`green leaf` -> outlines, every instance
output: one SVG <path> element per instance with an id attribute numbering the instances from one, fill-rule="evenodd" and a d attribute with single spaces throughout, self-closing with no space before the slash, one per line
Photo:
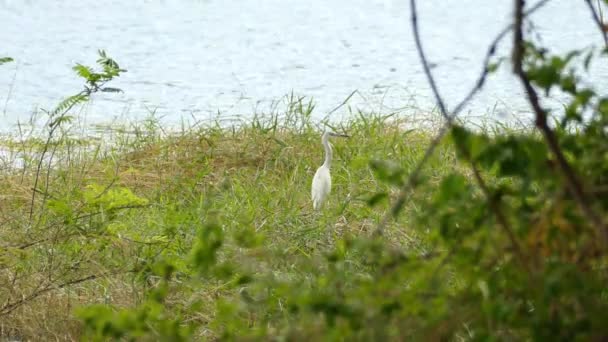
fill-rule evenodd
<path id="1" fill-rule="evenodd" d="M 94 72 L 90 67 L 85 66 L 81 64 L 76 64 L 73 68 L 74 71 L 81 77 L 87 80 L 89 80 Z"/>
<path id="2" fill-rule="evenodd" d="M 582 50 L 574 50 L 569 52 L 568 52 L 563 60 L 563 67 L 564 67 L 575 57 L 579 56 L 582 52 Z"/>
<path id="3" fill-rule="evenodd" d="M 574 75 L 570 75 L 563 77 L 560 81 L 560 86 L 562 90 L 569 93 L 574 94 L 576 93 L 576 79 Z"/>
<path id="4" fill-rule="evenodd" d="M 80 94 L 74 95 L 67 98 L 60 102 L 55 109 L 51 112 L 51 116 L 54 116 L 66 112 L 76 105 L 88 101 L 89 97 L 88 95 L 84 94 Z"/>
<path id="5" fill-rule="evenodd" d="M 14 61 L 13 60 L 13 58 L 9 57 L 1 57 L 0 60 L 0 65 Z"/>
<path id="6" fill-rule="evenodd" d="M 548 93 L 551 87 L 556 84 L 560 81 L 560 76 L 558 68 L 555 65 L 549 64 L 548 65 L 544 65 L 537 68 L 532 68 L 528 70 L 527 74 L 530 80 L 542 88 Z"/>
<path id="7" fill-rule="evenodd" d="M 589 51 L 584 60 L 583 64 L 586 71 L 590 70 L 589 69 L 590 64 L 594 53 L 593 49 L 590 51 Z"/>

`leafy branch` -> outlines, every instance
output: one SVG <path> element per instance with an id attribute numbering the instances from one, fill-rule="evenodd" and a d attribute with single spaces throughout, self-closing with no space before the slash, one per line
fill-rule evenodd
<path id="1" fill-rule="evenodd" d="M 541 132 L 550 150 L 556 156 L 558 169 L 564 178 L 569 191 L 582 211 L 593 224 L 600 232 L 604 239 L 606 244 L 608 244 L 608 230 L 601 218 L 592 208 L 592 204 L 584 192 L 584 186 L 567 160 L 562 151 L 555 133 L 548 125 L 548 113 L 541 105 L 538 95 L 530 80 L 528 72 L 524 71 L 523 62 L 524 56 L 526 52 L 523 34 L 523 20 L 524 14 L 523 10 L 524 0 L 515 0 L 514 23 L 515 21 L 513 40 L 513 70 L 520 80 L 535 114 L 535 125 Z"/>

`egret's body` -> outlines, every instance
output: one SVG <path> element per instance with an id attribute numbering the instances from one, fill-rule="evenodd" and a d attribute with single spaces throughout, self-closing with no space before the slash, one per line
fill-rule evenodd
<path id="1" fill-rule="evenodd" d="M 331 191 L 331 179 L 330 168 L 333 154 L 331 145 L 329 142 L 329 136 L 349 137 L 347 135 L 325 132 L 322 137 L 322 145 L 324 146 L 325 154 L 325 160 L 321 167 L 318 168 L 313 178 L 312 184 L 311 195 L 313 203 L 313 208 L 316 210 L 320 209 L 327 198 Z"/>

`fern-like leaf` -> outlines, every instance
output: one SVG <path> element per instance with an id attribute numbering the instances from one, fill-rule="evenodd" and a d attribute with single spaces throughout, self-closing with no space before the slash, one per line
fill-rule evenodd
<path id="1" fill-rule="evenodd" d="M 76 64 L 72 69 L 81 77 L 87 80 L 89 80 L 94 73 L 94 71 L 89 67 L 85 66 L 81 64 Z"/>
<path id="2" fill-rule="evenodd" d="M 60 115 L 59 117 L 52 121 L 49 125 L 51 127 L 65 123 L 69 123 L 73 121 L 74 117 L 69 115 Z"/>
<path id="3" fill-rule="evenodd" d="M 66 112 L 77 104 L 85 102 L 88 100 L 89 96 L 81 93 L 81 94 L 74 95 L 67 98 L 60 102 L 55 109 L 51 112 L 51 116 L 54 116 L 61 113 L 65 113 Z"/>

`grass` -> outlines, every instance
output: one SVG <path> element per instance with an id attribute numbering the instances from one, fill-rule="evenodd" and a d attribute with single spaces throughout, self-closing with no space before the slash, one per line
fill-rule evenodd
<path id="1" fill-rule="evenodd" d="M 415 167 L 432 138 L 432 128 L 416 129 L 418 123 L 403 115 L 358 114 L 333 129 L 348 133 L 352 138 L 334 140 L 333 188 L 327 205 L 319 212 L 313 212 L 310 197 L 310 185 L 314 172 L 323 160 L 320 131 L 310 119 L 311 107 L 299 105 L 282 115 L 260 116 L 231 125 L 199 124 L 167 134 L 156 121 L 105 132 L 100 139 L 71 137 L 66 133 L 54 138 L 43 165 L 33 202 L 32 195 L 37 163 L 44 139 L 5 137 L 0 142 L 3 158 L 0 183 L 0 338 L 18 337 L 24 340 L 78 340 L 82 334 L 82 324 L 73 314 L 78 307 L 94 304 L 113 305 L 116 309 L 133 307 L 143 302 L 146 291 L 160 280 L 153 265 L 166 260 L 177 266 L 177 271 L 167 303 L 187 321 L 201 323 L 196 337 L 215 338 L 228 327 L 216 319 L 226 298 L 239 297 L 239 288 L 226 281 L 198 278 L 191 265 L 191 251 L 201 227 L 213 222 L 218 223 L 226 238 L 218 260 L 244 273 L 282 280 L 312 281 L 321 271 L 315 261 L 326 257 L 345 236 L 370 236 L 389 207 L 388 200 L 371 207 L 367 201 L 376 193 L 386 193 L 393 199 L 397 189 L 377 180 L 370 166 L 371 160 L 389 160 L 407 173 Z M 394 246 L 418 253 L 430 244 L 425 228 L 414 224 L 418 201 L 432 195 L 432 189 L 443 175 L 459 168 L 450 141 L 443 141 L 423 172 L 427 186 L 409 199 L 399 218 L 386 229 L 386 237 Z M 365 268 L 359 258 L 353 261 L 354 270 Z M 289 312 L 278 309 L 275 317 L 287 317 Z M 198 310 L 184 310 L 195 302 Z"/>

